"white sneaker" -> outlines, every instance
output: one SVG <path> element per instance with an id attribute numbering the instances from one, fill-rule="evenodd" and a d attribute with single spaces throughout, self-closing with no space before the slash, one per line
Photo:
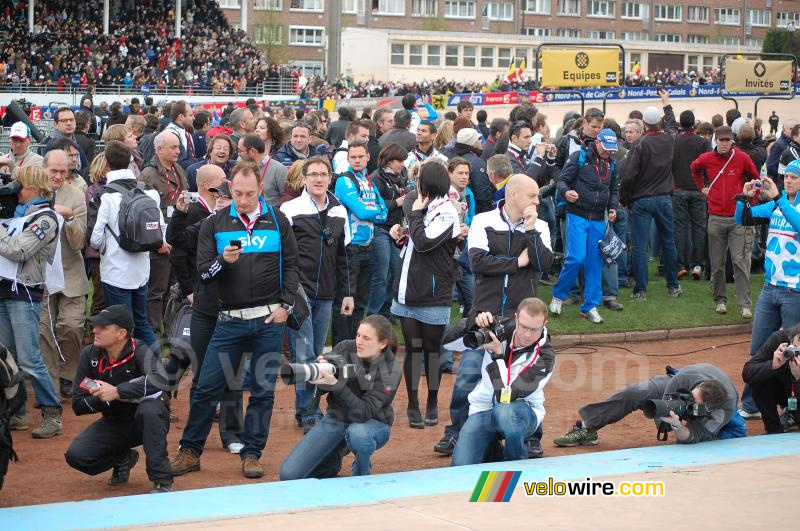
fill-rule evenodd
<path id="1" fill-rule="evenodd" d="M 748 308 L 743 308 L 741 311 L 741 315 L 744 320 L 751 320 L 753 319 L 753 315 L 752 311 Z"/>
<path id="2" fill-rule="evenodd" d="M 693 267 L 691 272 L 692 278 L 696 280 L 700 280 L 702 276 L 702 270 L 701 266 L 698 265 Z"/>
<path id="3" fill-rule="evenodd" d="M 727 308 L 725 303 L 718 303 L 715 308 L 715 312 L 722 315 L 727 313 Z"/>
<path id="4" fill-rule="evenodd" d="M 553 297 L 549 306 L 549 309 L 552 314 L 556 315 L 560 315 L 561 313 L 562 300 L 555 297 Z"/>
<path id="5" fill-rule="evenodd" d="M 244 445 L 243 443 L 233 442 L 228 444 L 227 448 L 228 448 L 231 454 L 239 454 L 242 449 L 243 449 Z"/>
<path id="6" fill-rule="evenodd" d="M 741 417 L 747 420 L 758 420 L 762 418 L 762 416 L 760 412 L 756 412 L 752 413 L 748 412 L 741 408 L 738 412 Z"/>
<path id="7" fill-rule="evenodd" d="M 598 311 L 596 307 L 586 312 L 580 312 L 580 316 L 595 324 L 603 324 L 604 320 Z"/>

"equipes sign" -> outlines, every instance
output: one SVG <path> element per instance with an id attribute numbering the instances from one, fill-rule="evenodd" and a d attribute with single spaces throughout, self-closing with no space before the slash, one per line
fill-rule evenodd
<path id="1" fill-rule="evenodd" d="M 598 48 L 578 51 L 574 49 L 542 49 L 542 86 L 553 87 L 578 87 L 619 86 L 619 50 L 615 48 Z"/>

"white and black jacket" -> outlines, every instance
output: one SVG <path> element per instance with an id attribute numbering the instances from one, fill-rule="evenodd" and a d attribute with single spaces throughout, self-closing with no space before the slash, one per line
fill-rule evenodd
<path id="1" fill-rule="evenodd" d="M 548 224 L 541 219 L 537 219 L 533 229 L 526 232 L 522 219 L 515 225 L 511 224 L 504 212 L 505 201 L 503 199 L 494 210 L 476 215 L 473 219 L 468 237 L 470 268 L 476 277 L 473 295 L 473 303 L 470 315 L 471 320 L 479 313 L 487 311 L 499 316 L 511 316 L 519 303 L 525 298 L 536 296 L 538 292 L 537 283 L 540 274 L 550 268 L 553 259 Z M 529 265 L 521 269 L 518 265 L 518 258 L 524 249 L 528 249 Z"/>
<path id="2" fill-rule="evenodd" d="M 408 242 L 401 252 L 401 259 L 397 267 L 394 284 L 394 296 L 399 303 L 414 306 L 450 306 L 452 298 L 452 288 L 455 277 L 453 257 L 460 233 L 459 215 L 448 196 L 434 199 L 425 210 L 411 210 L 416 193 L 412 192 L 404 202 L 404 210 L 408 222 L 409 234 Z"/>
<path id="3" fill-rule="evenodd" d="M 305 188 L 300 196 L 283 204 L 280 209 L 284 213 L 292 227 L 297 245 L 300 282 L 307 296 L 312 299 L 325 300 L 333 300 L 337 280 L 341 283 L 343 296 L 353 296 L 355 286 L 355 269 L 349 267 L 351 248 L 351 237 L 347 211 L 332 193 L 327 192 L 327 207 L 321 211 Z M 323 226 L 331 230 L 327 238 L 322 232 Z"/>

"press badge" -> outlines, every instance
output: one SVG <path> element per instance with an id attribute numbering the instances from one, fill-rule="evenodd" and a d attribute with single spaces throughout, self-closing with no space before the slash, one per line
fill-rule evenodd
<path id="1" fill-rule="evenodd" d="M 787 410 L 790 411 L 797 411 L 797 398 L 793 396 L 788 398 L 787 403 Z"/>
<path id="2" fill-rule="evenodd" d="M 505 404 L 510 404 L 511 400 L 512 392 L 510 385 L 502 388 L 500 394 L 500 403 Z"/>

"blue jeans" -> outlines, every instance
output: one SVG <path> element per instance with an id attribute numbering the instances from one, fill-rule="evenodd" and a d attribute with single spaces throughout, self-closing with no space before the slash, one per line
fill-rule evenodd
<path id="1" fill-rule="evenodd" d="M 633 269 L 636 279 L 634 293 L 646 292 L 648 284 L 648 266 L 647 249 L 650 233 L 651 222 L 655 222 L 658 239 L 661 245 L 661 250 L 666 281 L 668 288 L 675 288 L 679 286 L 677 275 L 676 249 L 674 238 L 674 224 L 672 202 L 669 195 L 661 195 L 636 199 L 631 210 L 631 217 L 633 232 Z"/>
<path id="2" fill-rule="evenodd" d="M 119 288 L 103 282 L 102 284 L 104 292 L 106 306 L 121 304 L 128 306 L 133 316 L 134 324 L 133 337 L 147 344 L 157 354 L 161 353 L 158 342 L 148 318 L 148 286 L 147 284 L 137 289 L 129 289 Z"/>
<path id="3" fill-rule="evenodd" d="M 5 299 L 0 299 L 0 343 L 6 347 L 17 363 L 21 371 L 29 375 L 34 390 L 36 407 L 56 407 L 61 409 L 60 402 L 47 368 L 40 354 L 39 326 L 41 302 L 35 302 Z M 24 415 L 27 409 L 24 404 L 17 414 Z M 22 378 L 23 389 L 25 384 Z M 28 397 L 25 392 L 23 396 Z"/>
<path id="4" fill-rule="evenodd" d="M 464 350 L 461 354 L 461 358 L 452 392 L 450 404 L 450 412 L 451 424 L 445 428 L 445 435 L 457 438 L 462 427 L 467 418 L 469 406 L 468 395 L 476 386 L 481 378 L 481 370 L 484 351 L 480 350 Z"/>
<path id="5" fill-rule="evenodd" d="M 782 328 L 788 330 L 800 321 L 800 289 L 775 286 L 771 284 L 765 284 L 756 304 L 751 339 L 750 357 L 754 356 L 767 340 L 772 333 Z M 745 411 L 752 413 L 759 411 L 751 395 L 749 386 L 745 385 L 742 395 L 742 406 Z"/>
<path id="6" fill-rule="evenodd" d="M 570 294 L 582 265 L 584 266 L 585 293 L 581 311 L 586 312 L 600 305 L 602 293 L 601 288 L 602 260 L 596 243 L 603 238 L 605 231 L 605 221 L 590 221 L 577 215 L 567 213 L 567 252 L 564 264 L 559 278 L 552 291 L 554 297 L 565 300 Z"/>
<path id="7" fill-rule="evenodd" d="M 233 318 L 220 312 L 215 330 L 208 347 L 197 386 L 192 397 L 188 420 L 180 443 L 181 447 L 190 448 L 200 454 L 208 436 L 217 402 L 221 399 L 226 388 L 233 385 L 236 379 L 236 369 L 240 367 L 244 352 L 252 352 L 250 395 L 241 439 L 244 446 L 240 453 L 242 459 L 248 456 L 259 458 L 267 441 L 274 402 L 274 388 L 281 360 L 282 342 L 285 324 L 266 324 L 263 317 L 248 320 Z"/>
<path id="8" fill-rule="evenodd" d="M 355 459 L 352 466 L 352 476 L 371 475 L 371 457 L 374 452 L 385 445 L 389 438 L 391 429 L 389 425 L 374 419 L 370 419 L 362 423 L 345 424 L 328 416 L 324 416 L 300 441 L 294 448 L 281 466 L 278 477 L 282 480 L 304 479 L 309 477 L 322 478 L 336 476 L 341 468 L 342 456 L 341 450 L 345 446 L 354 453 Z"/>
<path id="9" fill-rule="evenodd" d="M 293 363 L 306 363 L 313 362 L 322 353 L 327 337 L 327 333 L 331 320 L 332 307 L 333 301 L 308 298 L 309 315 L 298 332 L 288 328 L 290 350 Z M 295 405 L 296 412 L 295 417 L 300 422 L 310 417 L 317 417 L 322 416 L 317 412 L 306 413 L 305 409 L 312 396 L 314 387 L 304 382 L 299 382 L 295 387 L 296 400 Z"/>
<path id="10" fill-rule="evenodd" d="M 395 246 L 388 230 L 375 225 L 372 243 L 372 271 L 370 295 L 367 307 L 367 315 L 380 314 L 388 318 L 390 314 L 389 310 L 391 306 L 394 274 L 401 250 Z"/>
<path id="11" fill-rule="evenodd" d="M 536 429 L 538 422 L 536 415 L 525 400 L 516 400 L 508 404 L 495 403 L 492 409 L 470 415 L 462 428 L 452 456 L 452 466 L 457 466 L 481 463 L 488 448 L 498 433 L 505 437 L 504 457 L 506 461 L 528 459 L 528 452 L 525 442 L 527 434 Z"/>
<path id="12" fill-rule="evenodd" d="M 332 317 L 332 344 L 335 345 L 344 340 L 354 339 L 359 325 L 364 316 L 364 311 L 368 304 L 371 292 L 372 274 L 372 259 L 371 246 L 351 245 L 351 258 L 350 267 L 355 270 L 356 286 L 352 291 L 354 298 L 354 310 L 352 316 L 343 316 L 337 311 Z M 340 308 L 345 294 L 338 287 L 333 302 L 333 307 Z"/>

